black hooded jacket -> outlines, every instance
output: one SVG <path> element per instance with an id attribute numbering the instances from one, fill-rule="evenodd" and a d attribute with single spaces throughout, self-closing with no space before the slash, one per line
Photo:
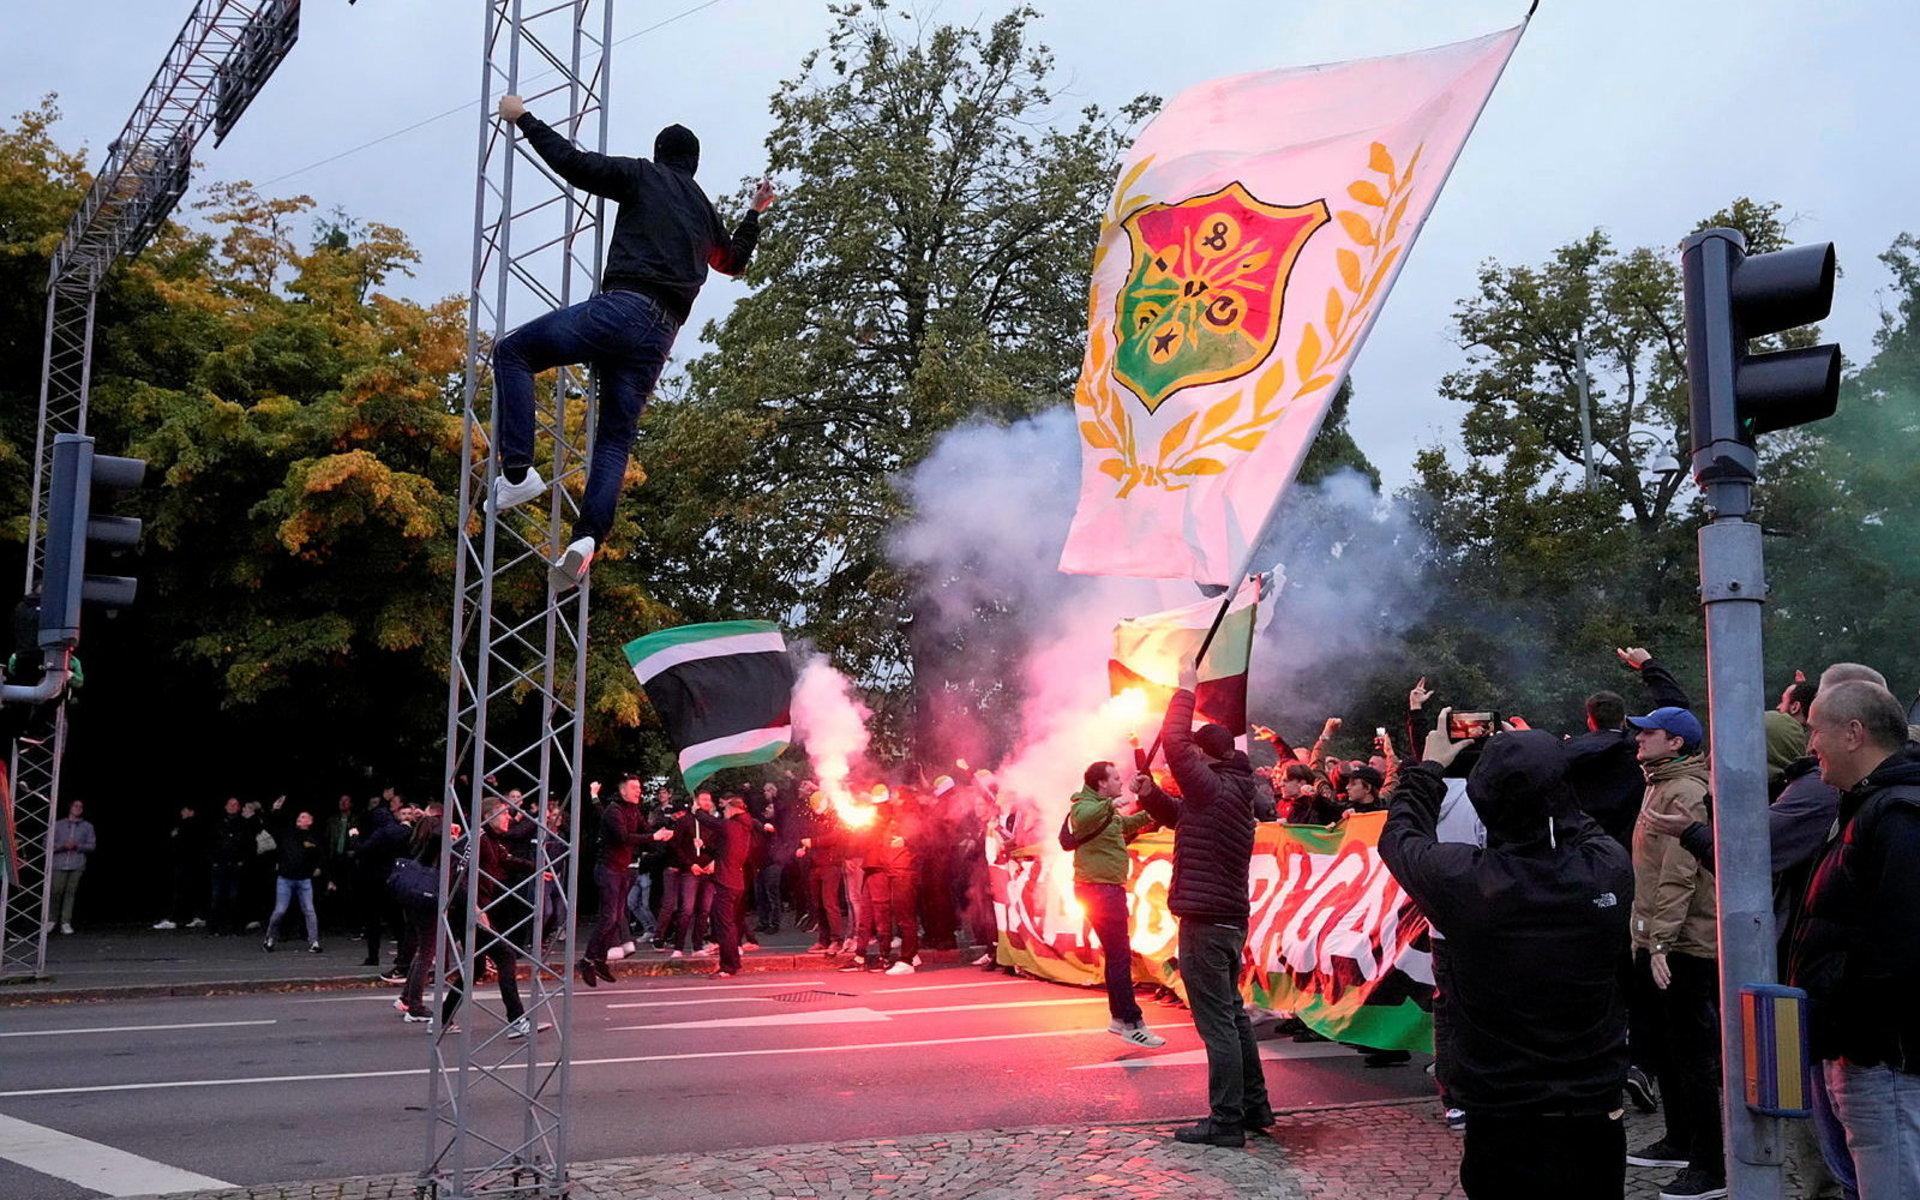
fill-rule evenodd
<path id="1" fill-rule="evenodd" d="M 1616 975 L 1632 902 L 1633 874 L 1629 853 L 1588 817 L 1573 810 L 1567 796 L 1565 747 L 1551 733 L 1523 730 L 1491 738 L 1467 783 L 1469 797 L 1487 829 L 1487 847 L 1436 841 L 1437 814 L 1445 791 L 1439 767 L 1430 761 L 1406 767 L 1389 797 L 1391 812 L 1378 842 L 1382 860 L 1447 942 L 1448 1086 L 1456 1102 L 1470 1112 L 1593 1114 L 1616 1110 L 1627 1071 L 1625 1002 Z"/>
<path id="2" fill-rule="evenodd" d="M 1579 809 L 1593 818 L 1614 839 L 1630 849 L 1633 827 L 1638 817 L 1647 783 L 1637 758 L 1634 732 L 1624 729 L 1600 729 L 1578 734 L 1567 741 L 1568 761 L 1567 780 Z M 1668 669 L 1656 659 L 1648 659 L 1638 671 L 1648 694 L 1649 709 L 1668 707 L 1690 708 L 1690 698 Z"/>
<path id="3" fill-rule="evenodd" d="M 1168 908 L 1177 918 L 1244 924 L 1249 918 L 1249 866 L 1255 838 L 1254 802 L 1257 790 L 1268 786 L 1253 773 L 1246 754 L 1235 749 L 1225 760 L 1215 760 L 1195 747 L 1192 726 L 1195 698 L 1189 689 L 1175 692 L 1163 721 L 1162 736 L 1166 759 L 1182 794 L 1178 801 L 1153 787 L 1140 799 L 1158 823 L 1176 830 Z"/>
<path id="4" fill-rule="evenodd" d="M 1821 1060 L 1842 1058 L 1859 1067 L 1886 1064 L 1908 1073 L 1920 1073 L 1920 962 L 1920 811 L 1920 752 L 1910 747 L 1893 756 L 1840 798 L 1836 834 L 1815 865 L 1792 937 L 1789 982 L 1809 992 L 1809 1050 Z"/>
<path id="5" fill-rule="evenodd" d="M 652 297 L 680 324 L 684 324 L 710 267 L 733 276 L 745 270 L 759 236 L 759 215 L 750 210 L 730 234 L 707 196 L 693 178 L 698 156 L 697 143 L 686 130 L 677 144 L 663 134 L 657 161 L 605 155 L 581 149 L 528 112 L 515 123 L 541 158 L 571 185 L 619 203 L 601 284 L 603 290 L 628 290 Z"/>

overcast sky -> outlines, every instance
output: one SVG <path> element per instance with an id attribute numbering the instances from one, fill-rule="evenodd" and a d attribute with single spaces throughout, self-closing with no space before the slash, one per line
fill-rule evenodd
<path id="1" fill-rule="evenodd" d="M 1355 367 L 1355 435 L 1392 485 L 1406 481 L 1416 448 L 1451 436 L 1459 415 L 1433 395 L 1436 380 L 1463 357 L 1448 335 L 1449 313 L 1484 258 L 1530 263 L 1591 227 L 1604 225 L 1622 245 L 1669 245 L 1736 194 L 1779 200 L 1797 217 L 1795 239 L 1836 241 L 1843 270 L 1830 331 L 1857 362 L 1868 354 L 1887 274 L 1874 259 L 1901 230 L 1920 231 L 1920 164 L 1911 127 L 1920 108 L 1920 5 L 1910 0 L 1544 0 Z M 407 230 L 426 258 L 406 293 L 425 299 L 462 291 L 469 266 L 475 131 L 470 109 L 318 167 L 309 165 L 474 99 L 483 4 L 469 0 L 306 0 L 300 43 L 223 147 L 202 143 L 200 182 L 241 177 Z M 1071 100 L 1112 106 L 1143 90 L 1166 96 L 1215 75 L 1418 49 L 1510 26 L 1524 13 L 1524 0 L 1188 0 L 1049 0 L 1037 31 L 1055 51 Z M 703 137 L 702 180 L 718 194 L 761 167 L 769 97 L 830 26 L 825 4 L 816 0 L 721 0 L 675 21 L 702 0 L 623 0 L 616 10 L 616 39 L 670 20 L 615 49 L 614 145 L 644 153 L 659 125 L 677 119 Z M 191 0 L 9 0 L 0 57 L 0 105 L 10 115 L 57 91 L 65 143 L 86 143 L 96 166 L 193 5 Z M 924 1 L 908 8 L 922 22 L 990 22 L 1010 2 Z M 702 296 L 693 324 L 726 312 L 742 285 L 717 279 Z"/>

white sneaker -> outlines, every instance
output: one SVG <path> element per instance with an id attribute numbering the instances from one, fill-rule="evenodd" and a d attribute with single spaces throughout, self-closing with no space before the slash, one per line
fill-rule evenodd
<path id="1" fill-rule="evenodd" d="M 618 946 L 608 947 L 605 957 L 609 961 L 619 961 L 626 957 L 626 950 L 622 947 Z"/>
<path id="2" fill-rule="evenodd" d="M 913 963 L 905 960 L 901 960 L 894 963 L 885 970 L 885 974 L 891 976 L 900 976 L 911 975 L 915 973 L 915 967 Z"/>
<path id="3" fill-rule="evenodd" d="M 591 562 L 597 548 L 596 540 L 589 536 L 583 536 L 570 543 L 550 567 L 550 582 L 555 591 L 564 591 L 576 587 L 585 580 Z"/>
<path id="4" fill-rule="evenodd" d="M 152 926 L 152 930 L 173 930 L 178 928 L 177 924 L 169 919 L 163 919 Z"/>
<path id="5" fill-rule="evenodd" d="M 972 965 L 982 967 L 995 964 L 996 958 L 993 952 L 985 952 L 975 959 Z"/>
<path id="6" fill-rule="evenodd" d="M 1151 1032 L 1142 1025 L 1132 1025 L 1116 1020 L 1109 1023 L 1108 1031 L 1134 1044 L 1148 1048 L 1156 1048 L 1165 1045 L 1165 1039 Z"/>
<path id="7" fill-rule="evenodd" d="M 206 920 L 196 917 L 189 921 L 186 928 L 191 929 L 198 929 L 206 926 Z"/>
<path id="8" fill-rule="evenodd" d="M 634 955 L 637 951 L 637 942 L 631 940 L 624 943 L 622 947 L 623 953 L 628 956 Z"/>
<path id="9" fill-rule="evenodd" d="M 761 949 L 760 943 L 752 941 L 743 941 L 739 947 L 743 952 L 748 951 L 757 951 Z"/>
<path id="10" fill-rule="evenodd" d="M 486 504 L 487 511 L 494 513 L 505 512 L 544 493 L 548 486 L 537 470 L 530 467 L 519 485 L 509 482 L 504 474 L 496 475 L 491 493 Z"/>
<path id="11" fill-rule="evenodd" d="M 549 1022 L 542 1022 L 535 1028 L 528 1017 L 523 1016 L 508 1024 L 505 1036 L 510 1040 L 519 1040 L 523 1039 L 533 1032 L 544 1032 L 550 1030 L 553 1025 Z"/>
<path id="12" fill-rule="evenodd" d="M 63 935 L 72 935 L 75 931 L 70 923 L 62 922 L 60 926 L 60 930 Z"/>
<path id="13" fill-rule="evenodd" d="M 912 965 L 917 968 L 923 965 L 921 955 L 917 954 L 912 957 L 911 962 Z"/>
<path id="14" fill-rule="evenodd" d="M 672 949 L 668 956 L 671 959 L 680 959 L 685 957 L 685 952 L 678 949 Z"/>

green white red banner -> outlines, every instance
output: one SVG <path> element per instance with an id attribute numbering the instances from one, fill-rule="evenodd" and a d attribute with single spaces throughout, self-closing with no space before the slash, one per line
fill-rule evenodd
<path id="1" fill-rule="evenodd" d="M 1375 1048 L 1432 1051 L 1432 976 L 1427 922 L 1388 871 L 1376 849 L 1385 813 L 1351 815 L 1333 827 L 1260 824 L 1250 871 L 1251 918 L 1240 986 L 1248 999 L 1262 1007 L 1293 1013 L 1315 1031 L 1331 1039 Z M 1091 987 L 1102 983 L 1098 945 L 1071 891 L 1071 857 L 1030 848 L 991 868 L 999 931 L 998 962 L 1039 978 Z M 1144 835 L 1130 845 L 1129 909 L 1134 979 L 1165 984 L 1184 996 L 1177 965 L 1177 921 L 1165 907 L 1172 873 L 1173 832 L 1162 830 Z"/>

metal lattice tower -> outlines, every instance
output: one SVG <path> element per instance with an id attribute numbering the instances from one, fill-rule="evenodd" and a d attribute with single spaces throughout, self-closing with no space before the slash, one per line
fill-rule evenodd
<path id="1" fill-rule="evenodd" d="M 436 1024 L 432 1038 L 429 1105 L 433 1115 L 420 1191 L 445 1198 L 563 1195 L 566 1190 L 571 996 L 578 886 L 578 842 L 589 588 L 555 593 L 546 565 L 565 543 L 589 460 L 595 393 L 587 374 L 563 368 L 536 401 L 536 430 L 550 448 L 548 504 L 517 509 L 496 520 L 483 506 L 497 468 L 492 451 L 490 350 L 500 337 L 524 321 L 591 295 L 603 254 L 603 204 L 561 181 L 492 110 L 499 95 L 514 92 L 574 142 L 604 152 L 612 0 L 487 0 L 463 433 L 458 551 L 452 624 L 445 795 L 447 817 L 466 831 L 479 831 L 494 800 L 519 789 L 525 813 L 542 822 L 548 804 L 563 805 L 574 840 L 536 838 L 533 894 L 483 880 L 470 834 L 441 857 L 441 896 L 457 888 L 436 927 L 436 1002 L 443 1003 L 449 979 L 472 981 L 489 947 L 520 979 L 530 1036 L 509 1040 L 509 1021 L 496 989 L 468 987 L 455 1034 Z M 521 93 L 534 77 L 542 89 Z"/>
<path id="2" fill-rule="evenodd" d="M 47 506 L 52 448 L 56 434 L 86 432 L 96 298 L 101 282 L 115 262 L 136 256 L 156 234 L 185 191 L 195 146 L 219 116 L 231 123 L 289 49 L 297 32 L 300 0 L 200 0 L 107 156 L 53 257 L 49 274 L 45 345 L 36 437 L 25 590 L 34 593 L 44 558 L 42 518 Z M 12 772 L 21 873 L 16 887 L 0 871 L 0 980 L 38 977 L 45 974 L 52 852 L 51 831 L 59 806 L 61 753 L 66 739 L 66 708 L 63 700 L 34 721 L 14 749 Z"/>

